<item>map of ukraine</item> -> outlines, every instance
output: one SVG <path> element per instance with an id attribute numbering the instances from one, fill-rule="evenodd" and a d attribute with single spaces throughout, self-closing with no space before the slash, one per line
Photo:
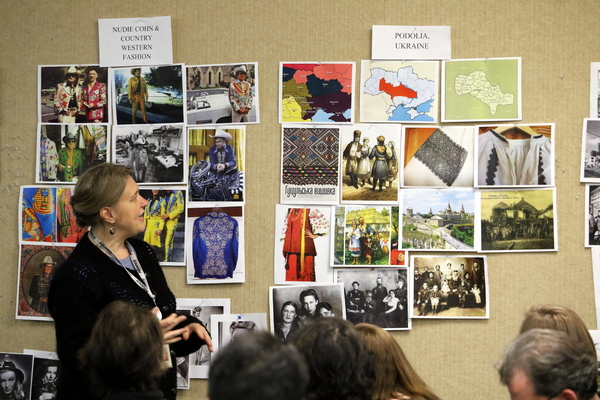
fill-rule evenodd
<path id="1" fill-rule="evenodd" d="M 490 81 L 486 79 L 486 73 L 482 71 L 475 71 L 467 75 L 457 75 L 454 82 L 455 92 L 459 96 L 464 94 L 471 95 L 488 106 L 493 117 L 496 114 L 498 106 L 505 105 L 512 105 L 514 102 L 514 94 L 510 93 L 502 93 L 501 89 L 499 85 L 493 86 Z"/>
<path id="2" fill-rule="evenodd" d="M 374 96 L 385 94 L 390 96 L 392 103 L 386 111 L 386 113 L 392 116 L 389 120 L 412 120 L 420 116 L 426 118 L 434 100 L 436 82 L 426 79 L 421 78 L 414 72 L 413 67 L 409 67 L 401 68 L 396 71 L 391 71 L 380 68 L 374 68 L 370 70 L 371 77 L 365 82 L 363 89 L 363 93 Z"/>
<path id="3" fill-rule="evenodd" d="M 282 68 L 282 121 L 287 122 L 351 122 L 352 108 L 352 90 L 353 64 L 284 64 Z"/>

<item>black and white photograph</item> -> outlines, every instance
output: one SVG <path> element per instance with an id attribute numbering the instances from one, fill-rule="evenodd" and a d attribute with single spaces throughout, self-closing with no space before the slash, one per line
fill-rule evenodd
<path id="1" fill-rule="evenodd" d="M 186 221 L 186 238 L 187 284 L 207 284 L 240 283 L 245 281 L 244 227 L 243 207 L 188 207 Z"/>
<path id="2" fill-rule="evenodd" d="M 409 295 L 407 275 L 408 267 L 394 268 L 373 268 L 369 269 L 359 268 L 335 268 L 335 281 L 343 284 L 345 296 L 346 319 L 354 324 L 365 323 L 376 325 L 387 330 L 406 330 L 412 327 L 411 321 L 408 317 L 409 313 Z"/>
<path id="3" fill-rule="evenodd" d="M 492 190 L 478 192 L 480 209 L 480 250 L 487 252 L 521 252 L 544 251 L 558 251 L 558 245 L 556 216 L 554 212 L 556 205 L 556 188 L 547 189 L 513 190 Z"/>
<path id="4" fill-rule="evenodd" d="M 271 332 L 284 343 L 288 343 L 302 327 L 309 324 L 317 318 L 324 317 L 335 317 L 346 319 L 346 311 L 342 284 L 332 284 L 281 286 L 270 287 L 269 297 L 270 307 L 270 320 Z"/>
<path id="5" fill-rule="evenodd" d="M 586 216 L 585 233 L 585 247 L 600 246 L 600 185 L 586 184 L 586 208 L 587 212 Z"/>
<path id="6" fill-rule="evenodd" d="M 487 273 L 487 256 L 444 256 L 432 255 L 430 256 L 411 256 L 411 273 L 413 281 L 411 289 L 413 303 L 411 315 L 412 318 L 434 318 L 485 319 L 489 318 L 489 295 Z"/>
<path id="7" fill-rule="evenodd" d="M 219 350 L 223 348 L 236 339 L 251 332 L 267 331 L 267 318 L 266 313 L 248 313 L 244 314 L 235 314 L 211 315 L 211 327 L 213 328 L 211 332 L 214 351 L 213 355 L 217 354 Z"/>
<path id="8" fill-rule="evenodd" d="M 38 129 L 39 139 L 37 140 L 36 165 L 36 183 L 46 182 L 75 184 L 82 173 L 93 166 L 110 161 L 108 152 L 109 134 L 109 126 L 105 124 L 39 124 Z"/>
<path id="9" fill-rule="evenodd" d="M 153 187 L 141 185 L 139 193 L 148 203 L 145 208 L 144 219 L 146 226 L 146 230 L 135 237 L 148 243 L 154 251 L 161 265 L 185 265 L 185 220 L 186 198 L 186 187 L 176 186 L 157 186 Z"/>
<path id="10" fill-rule="evenodd" d="M 302 282 L 332 282 L 333 272 L 329 264 L 330 234 L 332 206 L 300 206 L 276 205 L 275 241 L 274 246 L 275 251 L 274 284 L 286 284 Z"/>
<path id="11" fill-rule="evenodd" d="M 472 126 L 425 126 L 421 127 L 403 126 L 403 141 L 401 181 L 403 187 L 474 187 L 474 135 L 475 131 Z"/>
<path id="12" fill-rule="evenodd" d="M 240 125 L 233 127 L 214 127 L 198 128 L 188 127 L 189 182 L 190 196 L 190 201 L 202 204 L 219 202 L 244 204 L 245 200 L 244 183 L 245 175 L 245 126 Z"/>
<path id="13" fill-rule="evenodd" d="M 38 107 L 39 123 L 48 123 L 72 124 L 77 123 L 110 123 L 109 109 L 108 68 L 95 65 L 67 65 L 65 66 L 39 66 Z"/>
<path id="14" fill-rule="evenodd" d="M 185 72 L 181 64 L 163 66 L 148 66 L 128 68 L 115 68 L 110 70 L 112 82 L 115 124 L 120 125 L 145 124 L 172 124 L 185 123 L 183 85 Z"/>
<path id="15" fill-rule="evenodd" d="M 140 125 L 135 127 L 127 126 L 113 126 L 112 159 L 115 164 L 128 166 L 134 171 L 132 176 L 137 183 L 154 184 L 158 183 L 167 184 L 184 184 L 185 180 L 184 155 L 185 149 L 184 125 Z"/>
<path id="16" fill-rule="evenodd" d="M 581 164 L 581 173 L 580 182 L 600 183 L 600 118 L 585 118 L 583 122 Z"/>
<path id="17" fill-rule="evenodd" d="M 548 187 L 554 185 L 554 124 L 526 124 L 491 126 L 477 126 L 476 144 L 477 150 L 476 172 L 477 179 L 476 186 L 481 187 Z"/>
<path id="18" fill-rule="evenodd" d="M 188 125 L 204 124 L 259 123 L 258 63 L 240 63 L 238 64 L 220 64 L 187 66 L 186 82 L 187 86 L 186 108 Z"/>
<path id="19" fill-rule="evenodd" d="M 213 299 L 177 298 L 177 305 L 178 312 L 183 312 L 196 318 L 204 325 L 209 332 L 213 332 L 214 330 L 211 324 L 211 315 L 217 315 L 230 314 L 230 299 Z M 195 352 L 190 354 L 188 360 L 189 378 L 194 379 L 207 379 L 212 358 L 212 354 L 206 345 L 204 345 Z"/>
<path id="20" fill-rule="evenodd" d="M 32 399 L 31 395 L 33 363 L 33 355 L 13 353 L 0 353 L 0 379 L 1 397 L 7 399 L 20 399 L 27 400 Z"/>
<path id="21" fill-rule="evenodd" d="M 26 349 L 22 353 L 34 356 L 32 387 L 31 394 L 31 399 L 52 400 L 56 398 L 57 390 L 57 382 L 60 377 L 62 369 L 57 353 Z"/>

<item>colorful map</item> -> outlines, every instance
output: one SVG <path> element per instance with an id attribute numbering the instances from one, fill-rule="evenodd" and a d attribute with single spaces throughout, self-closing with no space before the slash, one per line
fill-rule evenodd
<path id="1" fill-rule="evenodd" d="M 362 63 L 362 83 L 361 103 L 361 121 L 368 122 L 397 122 L 428 123 L 437 121 L 438 103 L 438 62 L 371 61 L 367 60 Z"/>
<path id="2" fill-rule="evenodd" d="M 280 119 L 282 123 L 293 122 L 316 122 L 321 123 L 328 122 L 333 123 L 352 122 L 352 100 L 354 69 L 354 63 L 281 63 L 281 102 Z"/>
<path id="3" fill-rule="evenodd" d="M 521 120 L 520 58 L 506 58 L 504 59 L 489 59 L 455 60 L 444 62 L 443 82 L 444 90 L 442 121 L 461 121 L 512 120 Z"/>

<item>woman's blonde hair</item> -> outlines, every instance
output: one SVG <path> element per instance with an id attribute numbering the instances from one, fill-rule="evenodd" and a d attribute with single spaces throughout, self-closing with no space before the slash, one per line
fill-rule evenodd
<path id="1" fill-rule="evenodd" d="M 568 308 L 557 305 L 543 304 L 534 306 L 527 311 L 519 332 L 520 334 L 532 329 L 550 329 L 565 332 L 569 336 L 585 344 L 596 358 L 596 351 L 594 343 L 585 324 L 578 314 Z"/>
<path id="2" fill-rule="evenodd" d="M 419 377 L 408 361 L 403 351 L 397 342 L 390 333 L 379 327 L 371 324 L 361 323 L 355 326 L 357 330 L 365 340 L 368 348 L 374 354 L 376 361 L 376 376 L 373 393 L 373 400 L 387 400 L 398 397 L 403 394 L 409 396 L 413 399 L 440 400 L 427 386 L 425 382 Z"/>
<path id="3" fill-rule="evenodd" d="M 101 223 L 102 219 L 99 213 L 102 208 L 116 204 L 125 189 L 127 181 L 127 177 L 131 176 L 131 169 L 125 166 L 108 163 L 104 163 L 95 166 L 84 172 L 79 179 L 75 187 L 74 193 L 71 198 L 70 203 L 73 208 L 77 225 L 81 227 L 95 226 Z"/>

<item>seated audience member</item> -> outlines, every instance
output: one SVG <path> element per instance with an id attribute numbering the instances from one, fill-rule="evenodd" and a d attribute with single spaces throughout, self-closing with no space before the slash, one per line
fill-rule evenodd
<path id="1" fill-rule="evenodd" d="M 376 376 L 373 389 L 373 400 L 441 400 L 426 385 L 409 363 L 403 351 L 397 342 L 389 332 L 377 326 L 369 324 L 357 324 L 356 329 L 366 342 L 367 347 L 375 356 Z"/>
<path id="2" fill-rule="evenodd" d="M 130 302 L 116 301 L 106 306 L 100 313 L 93 327 L 90 338 L 86 344 L 78 353 L 82 371 L 87 371 L 89 382 L 89 398 L 103 398 L 104 400 L 163 399 L 163 393 L 156 388 L 158 380 L 165 370 L 163 339 L 163 332 L 157 317 L 150 309 L 137 306 Z"/>
<path id="3" fill-rule="evenodd" d="M 598 400 L 597 389 L 598 366 L 596 358 L 591 355 L 585 343 L 575 340 L 562 331 L 546 329 L 532 329 L 523 333 L 513 340 L 505 352 L 497 367 L 500 375 L 500 381 L 507 386 L 512 399 L 522 399 L 543 400 L 547 399 L 574 400 Z"/>
<path id="4" fill-rule="evenodd" d="M 319 318 L 299 332 L 292 342 L 304 356 L 308 363 L 310 378 L 306 399 L 311 400 L 372 400 L 371 393 L 375 376 L 373 356 L 366 346 L 363 339 L 350 322 L 337 318 Z"/>
<path id="5" fill-rule="evenodd" d="M 209 400 L 231 400 L 235 399 L 252 400 L 304 400 L 309 378 L 308 370 L 304 359 L 295 347 L 281 343 L 277 338 L 265 331 L 253 332 L 238 339 L 222 349 L 215 357 L 209 372 L 208 395 Z"/>
<path id="6" fill-rule="evenodd" d="M 542 329 L 551 329 L 565 332 L 571 337 L 585 344 L 593 355 L 596 358 L 596 351 L 594 343 L 585 324 L 578 314 L 571 310 L 562 306 L 545 304 L 534 306 L 525 314 L 525 317 L 521 325 L 519 333 L 523 333 L 528 330 L 537 328 Z"/>

